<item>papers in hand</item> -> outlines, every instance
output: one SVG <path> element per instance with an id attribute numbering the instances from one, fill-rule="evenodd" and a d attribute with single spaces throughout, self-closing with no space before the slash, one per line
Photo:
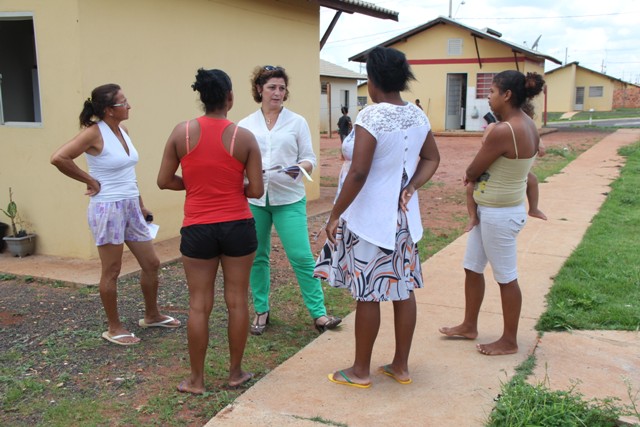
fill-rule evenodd
<path id="1" fill-rule="evenodd" d="M 296 164 L 288 167 L 284 167 L 279 165 L 263 170 L 263 173 L 269 171 L 275 171 L 281 173 L 293 173 L 297 175 L 302 174 L 308 181 L 313 181 L 311 177 L 305 169 Z"/>
<path id="2" fill-rule="evenodd" d="M 152 239 L 155 239 L 157 235 L 159 228 L 160 227 L 156 224 L 152 223 L 147 223 L 147 226 Z"/>

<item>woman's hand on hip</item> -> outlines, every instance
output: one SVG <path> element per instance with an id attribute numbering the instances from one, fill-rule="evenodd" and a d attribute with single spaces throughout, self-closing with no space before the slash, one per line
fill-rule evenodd
<path id="1" fill-rule="evenodd" d="M 97 180 L 93 179 L 88 183 L 86 185 L 86 190 L 84 194 L 91 197 L 96 195 L 100 192 L 101 186 L 100 184 Z"/>

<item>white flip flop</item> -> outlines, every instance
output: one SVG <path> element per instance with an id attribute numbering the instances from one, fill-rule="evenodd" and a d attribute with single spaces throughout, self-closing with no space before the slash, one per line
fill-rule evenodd
<path id="1" fill-rule="evenodd" d="M 139 320 L 139 326 L 143 328 L 157 327 L 168 328 L 176 328 L 182 325 L 179 321 L 178 324 L 169 324 L 177 320 L 169 315 L 167 318 L 159 322 L 150 323 L 146 323 L 144 319 L 144 318 Z"/>

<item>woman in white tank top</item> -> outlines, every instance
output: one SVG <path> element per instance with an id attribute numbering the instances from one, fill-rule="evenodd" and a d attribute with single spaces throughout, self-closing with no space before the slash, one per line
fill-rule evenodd
<path id="1" fill-rule="evenodd" d="M 85 195 L 90 197 L 88 212 L 88 221 L 96 242 L 101 262 L 100 295 L 107 318 L 108 330 L 102 333 L 103 339 L 119 345 L 136 345 L 140 340 L 120 322 L 117 304 L 117 280 L 121 269 L 123 249 L 125 242 L 139 262 L 141 269 L 141 286 L 145 302 L 145 316 L 138 322 L 141 327 L 157 327 L 174 328 L 180 326 L 180 321 L 160 313 L 157 302 L 159 260 L 154 250 L 145 220 L 152 220 L 151 212 L 144 207 L 138 190 L 135 170 L 138 154 L 121 122 L 127 119 L 130 106 L 119 85 L 107 84 L 93 89 L 91 98 L 85 100 L 80 117 L 81 132 L 52 155 L 51 162 L 64 174 L 87 185 Z M 90 172 L 78 168 L 74 159 L 85 153 Z"/>

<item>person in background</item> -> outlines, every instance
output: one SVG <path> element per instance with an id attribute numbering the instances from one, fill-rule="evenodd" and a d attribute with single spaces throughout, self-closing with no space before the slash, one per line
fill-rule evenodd
<path id="1" fill-rule="evenodd" d="M 392 378 L 402 385 L 411 383 L 408 360 L 416 323 L 417 308 L 414 290 L 424 286 L 417 245 L 423 231 L 417 192 L 434 174 L 439 164 L 440 157 L 429 121 L 425 114 L 413 104 L 402 99 L 401 92 L 407 89 L 409 81 L 415 79 L 404 54 L 392 48 L 375 47 L 368 55 L 367 62 L 368 87 L 369 95 L 375 104 L 366 108 L 358 115 L 354 131 L 344 141 L 343 154 L 349 166 L 326 226 L 327 242 L 320 253 L 315 271 L 316 276 L 328 281 L 331 286 L 349 289 L 356 302 L 355 337 L 355 356 L 352 366 L 327 375 L 331 382 L 365 389 L 371 386 L 370 369 L 372 352 L 380 325 L 380 302 L 392 301 L 394 310 L 395 352 L 392 362 L 380 367 L 379 372 Z"/>
<path id="2" fill-rule="evenodd" d="M 416 99 L 415 101 L 415 105 L 419 108 L 421 109 L 419 110 L 423 110 L 423 107 L 421 106 L 420 99 Z"/>
<path id="3" fill-rule="evenodd" d="M 491 262 L 494 278 L 500 286 L 503 314 L 503 334 L 498 340 L 485 344 L 477 344 L 477 350 L 484 355 L 499 355 L 512 354 L 518 351 L 517 334 L 522 301 L 517 269 L 517 236 L 526 223 L 525 197 L 527 176 L 539 150 L 539 135 L 535 123 L 523 110 L 524 104 L 540 93 L 544 85 L 543 77 L 536 73 L 523 74 L 519 71 L 509 70 L 495 75 L 488 97 L 489 106 L 500 122 L 494 128 L 467 169 L 463 180 L 465 184 L 473 183 L 479 223 L 470 231 L 463 264 L 465 272 L 465 309 L 463 322 L 457 326 L 440 328 L 440 332 L 446 336 L 474 339 L 478 336 L 478 316 L 484 296 L 485 287 L 484 268 Z"/>
<path id="4" fill-rule="evenodd" d="M 117 301 L 117 282 L 121 269 L 124 243 L 136 258 L 141 268 L 140 282 L 145 303 L 145 316 L 138 321 L 141 328 L 154 327 L 175 328 L 180 326 L 180 321 L 160 313 L 157 304 L 159 261 L 152 244 L 152 240 L 145 219 L 152 220 L 152 214 L 144 205 L 138 188 L 135 170 L 139 157 L 126 128 L 120 123 L 128 119 L 131 107 L 120 86 L 116 84 L 107 84 L 94 88 L 90 98 L 85 101 L 79 117 L 81 132 L 53 153 L 50 162 L 64 174 L 87 185 L 85 195 L 90 197 L 87 215 L 90 228 L 96 243 L 101 263 L 101 272 L 99 286 L 100 297 L 107 317 L 108 329 L 101 335 L 106 341 L 121 345 L 135 345 L 141 340 L 127 329 L 120 320 Z M 83 170 L 73 161 L 84 152 L 89 172 Z"/>
<path id="5" fill-rule="evenodd" d="M 527 215 L 544 220 L 548 220 L 546 216 L 538 207 L 539 197 L 538 179 L 534 173 L 529 172 L 527 178 L 527 185 L 526 194 L 529 207 Z M 467 185 L 467 207 L 469 215 L 469 221 L 464 231 L 469 232 L 473 227 L 479 223 L 477 212 L 477 205 L 473 199 L 474 185 Z M 523 111 L 533 119 L 534 117 L 534 108 L 532 103 L 528 102 L 522 106 Z M 496 122 L 488 123 L 482 137 L 481 144 L 484 144 L 489 133 L 494 129 Z M 544 147 L 541 140 L 538 147 L 538 157 L 543 157 L 545 153 Z"/>
<path id="6" fill-rule="evenodd" d="M 251 78 L 251 90 L 254 101 L 260 105 L 259 109 L 240 121 L 238 125 L 250 130 L 256 136 L 262 155 L 262 164 L 265 193 L 262 197 L 250 197 L 249 201 L 256 223 L 258 246 L 250 280 L 256 315 L 249 329 L 254 336 L 263 334 L 270 320 L 270 310 L 269 297 L 271 284 L 270 271 L 271 229 L 275 227 L 298 281 L 304 302 L 312 318 L 315 328 L 320 332 L 336 328 L 342 319 L 327 314 L 321 282 L 313 277 L 314 259 L 311 251 L 307 222 L 305 190 L 300 168 L 310 175 L 316 163 L 316 158 L 312 148 L 310 131 L 306 120 L 301 116 L 285 108 L 283 104 L 289 97 L 289 78 L 284 68 L 275 66 L 260 66 L 255 68 Z M 294 166 L 294 170 L 284 173 L 281 168 Z"/>
<path id="7" fill-rule="evenodd" d="M 178 391 L 199 394 L 205 393 L 204 365 L 209 338 L 209 319 L 214 303 L 214 290 L 218 267 L 222 266 L 224 281 L 224 297 L 228 314 L 228 335 L 230 360 L 228 386 L 234 389 L 252 380 L 253 374 L 241 370 L 249 323 L 248 300 L 249 276 L 257 245 L 255 225 L 246 197 L 260 197 L 263 193 L 260 150 L 254 137 L 250 132 L 235 125 L 226 117 L 233 104 L 232 82 L 224 71 L 199 69 L 192 87 L 199 95 L 205 111 L 203 116 L 176 125 L 166 144 L 157 182 L 160 188 L 186 192 L 180 248 L 189 291 L 188 343 L 191 369 L 191 375 L 177 386 Z M 182 176 L 175 174 L 180 165 Z"/>
<path id="8" fill-rule="evenodd" d="M 348 114 L 348 107 L 342 107 L 341 109 L 342 115 L 338 121 L 337 125 L 338 127 L 338 132 L 342 143 L 347 135 L 351 132 L 352 128 L 352 123 L 351 119 Z"/>

